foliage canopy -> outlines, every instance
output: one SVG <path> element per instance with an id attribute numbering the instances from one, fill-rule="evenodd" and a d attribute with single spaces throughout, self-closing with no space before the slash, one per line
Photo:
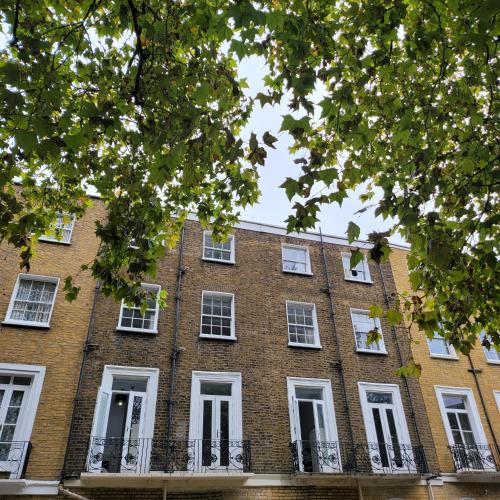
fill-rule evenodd
<path id="1" fill-rule="evenodd" d="M 499 347 L 498 178 L 499 170 L 498 113 L 498 2 L 491 0 L 373 0 L 364 3 L 354 0 L 256 0 L 252 2 L 206 0 L 166 2 L 159 0 L 47 0 L 43 2 L 0 0 L 1 27 L 8 39 L 0 57 L 0 147 L 3 167 L 0 176 L 0 238 L 20 248 L 23 265 L 28 265 L 38 237 L 47 231 L 57 212 L 83 214 L 89 201 L 85 193 L 90 185 L 99 192 L 108 209 L 108 219 L 96 226 L 103 245 L 90 267 L 94 276 L 102 280 L 104 291 L 119 298 L 136 296 L 143 275 L 154 273 L 156 260 L 175 240 L 188 210 L 193 209 L 203 223 L 212 223 L 216 235 L 224 236 L 236 220 L 238 208 L 258 201 L 257 166 L 265 163 L 266 151 L 277 139 L 268 133 L 245 142 L 239 136 L 254 106 L 288 102 L 290 113 L 283 117 L 281 129 L 293 138 L 291 150 L 303 172 L 298 178 L 287 178 L 282 186 L 294 204 L 287 229 L 300 231 L 315 226 L 321 204 L 342 203 L 352 188 L 367 185 L 361 201 L 375 204 L 377 216 L 398 218 L 392 231 L 399 231 L 412 247 L 408 261 L 414 294 L 401 298 L 401 305 L 429 335 L 440 329 L 457 349 L 468 352 L 481 330 Z M 245 97 L 237 71 L 238 60 L 255 54 L 267 60 L 266 90 L 252 99 Z M 374 233 L 371 256 L 376 262 L 388 258 L 387 235 Z M 359 237 L 359 226 L 350 221 L 347 232 L 350 242 Z M 13 181 L 20 178 L 23 185 L 22 197 L 14 195 Z M 69 278 L 65 289 L 72 297 L 78 290 Z M 394 308 L 387 319 L 396 324 L 402 318 Z M 324 187 L 319 195 L 311 196 L 312 187 Z M 133 253 L 128 250 L 132 238 L 138 248 Z M 353 252 L 352 265 L 362 256 Z"/>

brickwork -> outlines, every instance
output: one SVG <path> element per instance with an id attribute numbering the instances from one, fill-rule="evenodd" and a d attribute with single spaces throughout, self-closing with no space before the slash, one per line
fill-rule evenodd
<path id="1" fill-rule="evenodd" d="M 186 226 L 183 263 L 189 268 L 184 277 L 178 346 L 180 350 L 174 401 L 173 439 L 188 438 L 192 371 L 240 372 L 242 377 L 243 438 L 252 440 L 252 469 L 257 473 L 291 472 L 290 427 L 286 379 L 291 376 L 331 380 L 339 440 L 347 442 L 349 438 L 347 419 L 337 370 L 334 366 L 338 353 L 335 346 L 324 271 L 319 243 L 240 229 L 235 229 L 236 265 L 225 265 L 202 260 L 202 227 L 190 220 Z M 165 437 L 171 349 L 174 317 L 174 296 L 178 249 L 167 254 L 159 266 L 155 281 L 169 292 L 168 307 L 160 313 L 159 333 L 154 336 L 116 332 L 120 306 L 111 299 L 99 297 L 91 343 L 98 344 L 98 349 L 90 353 L 84 367 L 84 382 L 76 414 L 67 473 L 75 477 L 83 470 L 98 390 L 105 365 L 157 367 L 160 373 L 154 436 L 159 440 Z M 382 328 L 388 355 L 355 353 L 355 341 L 349 308 L 369 309 L 369 305 L 385 303 L 379 270 L 370 262 L 373 285 L 344 281 L 341 253 L 346 247 L 327 244 L 326 249 L 332 284 L 340 348 L 342 354 L 354 436 L 356 443 L 366 443 L 366 433 L 359 400 L 358 381 L 399 384 L 412 445 L 423 443 L 431 471 L 437 468 L 430 437 L 424 430 L 428 427 L 418 381 L 410 380 L 410 393 L 416 412 L 418 435 L 412 422 L 408 396 L 403 381 L 393 373 L 400 366 L 395 339 L 388 325 L 382 320 Z M 235 293 L 236 341 L 203 339 L 199 337 L 202 290 Z M 285 300 L 315 303 L 322 349 L 288 347 Z M 285 242 L 307 245 L 310 252 L 313 277 L 282 273 L 281 245 Z M 390 266 L 384 264 L 383 271 L 389 294 L 395 291 Z M 401 350 L 409 349 L 403 335 L 398 340 Z"/>
<path id="2" fill-rule="evenodd" d="M 454 466 L 437 399 L 435 389 L 436 385 L 464 388 L 468 388 L 473 391 L 475 402 L 481 418 L 481 423 L 489 444 L 493 445 L 494 441 L 487 422 L 481 399 L 472 374 L 468 371 L 470 367 L 468 360 L 464 355 L 458 353 L 458 360 L 431 358 L 425 335 L 414 327 L 411 332 L 414 339 L 420 342 L 411 344 L 412 352 L 416 363 L 422 364 L 422 373 L 420 382 L 441 471 L 446 472 L 454 472 Z M 488 363 L 479 342 L 470 355 L 475 367 L 482 371 L 477 374 L 488 413 L 496 435 L 500 436 L 500 423 L 499 412 L 494 395 L 495 390 L 500 391 L 500 366 Z M 394 249 L 390 258 L 396 284 L 399 293 L 411 289 L 409 283 L 406 262 L 406 251 Z M 461 489 L 461 485 L 452 487 Z"/>
<path id="3" fill-rule="evenodd" d="M 88 273 L 80 273 L 75 283 L 82 287 L 78 299 L 72 303 L 64 301 L 63 280 L 69 274 L 76 275 L 81 264 L 91 261 L 98 248 L 98 242 L 94 235 L 94 221 L 104 217 L 103 205 L 96 200 L 83 218 L 76 221 L 70 245 L 39 241 L 36 257 L 32 260 L 30 273 L 58 277 L 60 281 L 49 330 L 0 324 L 0 363 L 31 364 L 46 366 L 46 372 L 40 400 L 31 437 L 32 450 L 27 471 L 27 478 L 46 479 L 58 479 L 61 472 L 81 362 L 82 352 L 86 335 L 94 288 L 94 282 Z M 1 243 L 0 250 L 0 320 L 4 320 L 19 271 L 19 250 Z"/>

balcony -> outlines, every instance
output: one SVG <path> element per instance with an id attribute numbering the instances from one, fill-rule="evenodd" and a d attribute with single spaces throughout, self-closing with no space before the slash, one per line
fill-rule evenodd
<path id="1" fill-rule="evenodd" d="M 454 445 L 449 447 L 451 452 L 455 467 L 456 473 L 471 472 L 495 472 L 500 469 L 498 459 L 495 459 L 495 455 L 489 444 L 477 444 L 475 445 Z"/>
<path id="2" fill-rule="evenodd" d="M 113 473 L 144 474 L 152 472 L 176 473 L 176 472 L 197 474 L 212 473 L 247 473 L 251 471 L 251 464 L 250 441 L 232 440 L 178 440 L 164 441 L 147 438 L 132 439 L 128 440 L 120 438 L 104 438 L 92 437 L 85 471 L 92 473 Z"/>
<path id="3" fill-rule="evenodd" d="M 364 474 L 423 474 L 428 472 L 424 452 L 422 446 L 400 445 L 393 445 L 382 443 L 355 444 L 335 442 L 294 441 L 290 445 L 294 470 L 297 473 Z"/>
<path id="4" fill-rule="evenodd" d="M 0 479 L 23 479 L 25 474 L 31 450 L 31 443 L 27 441 L 0 441 Z"/>

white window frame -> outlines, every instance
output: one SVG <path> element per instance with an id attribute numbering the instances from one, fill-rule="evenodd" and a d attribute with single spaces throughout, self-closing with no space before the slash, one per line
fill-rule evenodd
<path id="1" fill-rule="evenodd" d="M 296 387 L 304 387 L 319 388 L 323 389 L 325 409 L 325 430 L 327 442 L 334 442 L 339 443 L 338 438 L 338 432 L 335 412 L 333 398 L 333 394 L 330 379 L 300 378 L 302 377 L 287 377 L 287 390 L 290 428 L 291 442 L 302 441 L 301 436 L 297 427 L 297 423 L 298 416 L 295 411 L 295 391 Z M 339 463 L 340 470 L 342 470 L 342 464 Z"/>
<path id="2" fill-rule="evenodd" d="M 341 252 L 342 263 L 344 272 L 344 278 L 346 281 L 350 281 L 362 283 L 373 284 L 371 276 L 367 257 L 364 255 L 363 259 L 358 265 L 363 264 L 363 270 L 366 276 L 366 279 L 361 279 L 356 277 L 351 274 L 350 264 L 351 252 Z M 344 260 L 347 259 L 348 263 L 347 269 Z"/>
<path id="3" fill-rule="evenodd" d="M 130 332 L 143 333 L 158 334 L 159 303 L 159 294 L 161 290 L 161 286 L 156 284 L 141 283 L 141 288 L 148 289 L 157 289 L 157 297 L 155 313 L 154 324 L 153 328 L 149 329 L 144 329 L 132 327 L 127 327 L 121 326 L 123 313 L 124 308 L 131 309 L 138 309 L 137 307 L 133 307 L 127 306 L 124 300 L 122 298 L 120 309 L 118 324 L 116 328 L 117 331 Z"/>
<path id="4" fill-rule="evenodd" d="M 367 441 L 369 443 L 374 442 L 373 438 L 375 434 L 375 430 L 372 425 L 372 417 L 367 397 L 368 392 L 379 392 L 390 393 L 392 396 L 395 413 L 394 417 L 396 426 L 398 427 L 401 434 L 401 440 L 400 445 L 412 446 L 404 409 L 398 384 L 373 383 L 369 382 L 358 382 L 359 394 Z M 408 473 L 408 468 L 403 468 L 399 473 Z M 383 469 L 373 471 L 377 473 L 384 473 Z"/>
<path id="5" fill-rule="evenodd" d="M 466 397 L 466 404 L 474 437 L 478 445 L 483 444 L 481 445 L 487 444 L 486 436 L 482 424 L 472 389 L 461 387 L 457 387 L 439 386 L 434 386 L 443 424 L 444 425 L 449 445 L 452 446 L 455 444 L 449 423 L 443 397 L 445 395 Z"/>
<path id="6" fill-rule="evenodd" d="M 492 344 L 489 350 L 484 346 L 481 345 L 487 363 L 492 364 L 499 364 L 500 366 L 500 352 L 495 349 L 493 345 Z M 490 352 L 492 352 L 496 354 L 497 359 L 492 359 L 488 357 L 488 356 Z M 481 332 L 480 337 L 480 341 L 482 341 L 483 337 L 486 335 L 485 332 Z"/>
<path id="7" fill-rule="evenodd" d="M 316 311 L 316 307 L 314 303 L 309 303 L 303 302 L 286 300 L 286 308 L 285 310 L 287 322 L 288 346 L 318 349 L 322 348 L 320 340 L 319 330 L 318 325 Z M 306 344 L 298 342 L 290 342 L 290 336 L 288 316 L 288 305 L 312 306 L 312 312 L 314 335 L 314 344 Z"/>
<path id="8" fill-rule="evenodd" d="M 76 218 L 75 214 L 64 213 L 62 214 L 57 214 L 58 217 L 71 217 L 71 227 L 69 231 L 69 236 L 67 240 L 63 239 L 57 239 L 55 230 L 57 227 L 57 220 L 49 226 L 54 229 L 54 235 L 43 235 L 38 238 L 40 242 L 41 241 L 62 244 L 66 245 L 70 245 L 71 243 L 72 234 L 74 229 Z"/>
<path id="9" fill-rule="evenodd" d="M 212 236 L 212 231 L 206 230 L 203 231 L 202 252 L 202 260 L 221 263 L 226 264 L 235 264 L 235 236 L 232 234 L 227 237 L 231 244 L 230 259 L 228 260 L 218 259 L 211 257 L 205 257 L 205 248 L 213 248 L 219 250 L 213 247 L 205 247 L 205 236 L 208 235 Z"/>
<path id="10" fill-rule="evenodd" d="M 6 324 L 28 326 L 43 328 L 50 328 L 50 322 L 57 297 L 59 282 L 59 278 L 57 277 L 21 273 L 18 274 L 14 288 L 7 311 L 5 319 L 2 323 Z M 55 283 L 54 295 L 47 322 L 41 322 L 11 319 L 11 316 L 18 292 L 21 279 L 28 279 L 34 281 L 41 281 Z"/>
<path id="11" fill-rule="evenodd" d="M 497 408 L 500 414 L 500 391 L 498 390 L 494 390 L 493 393 L 494 393 L 494 397 L 496 402 Z"/>
<path id="12" fill-rule="evenodd" d="M 449 354 L 444 354 L 436 353 L 432 352 L 431 347 L 431 340 L 426 336 L 427 343 L 429 350 L 429 354 L 431 358 L 438 358 L 443 359 L 458 360 L 458 357 L 454 348 L 445 338 L 438 334 L 434 333 L 434 338 L 444 341 L 448 346 Z"/>
<path id="13" fill-rule="evenodd" d="M 379 318 L 371 318 L 374 322 L 379 331 L 381 336 L 378 344 L 380 348 L 379 350 L 373 349 L 366 349 L 358 348 L 356 337 L 356 331 L 353 318 L 353 314 L 365 314 L 369 317 L 369 310 L 354 308 L 350 308 L 351 323 L 352 323 L 354 337 L 356 352 L 366 353 L 370 354 L 381 355 L 388 355 L 385 344 L 382 330 L 380 320 Z"/>
<path id="14" fill-rule="evenodd" d="M 311 276 L 313 275 L 311 267 L 311 263 L 310 256 L 309 247 L 304 245 L 299 245 L 286 243 L 282 243 L 281 248 L 282 246 L 282 272 L 287 273 L 304 275 Z M 285 260 L 290 260 L 285 258 L 285 249 L 287 248 L 294 249 L 298 249 L 306 252 L 306 271 L 298 271 L 287 269 L 285 269 Z"/>
<path id="15" fill-rule="evenodd" d="M 243 440 L 242 411 L 242 377 L 240 372 L 224 372 L 193 371 L 192 376 L 189 429 L 189 440 L 199 439 L 202 435 L 202 416 L 200 413 L 200 408 L 201 382 L 207 382 L 228 383 L 232 384 L 231 395 L 233 406 L 231 418 L 232 422 L 230 429 L 231 435 L 230 439 L 239 440 Z"/>
<path id="16" fill-rule="evenodd" d="M 227 340 L 232 341 L 236 340 L 235 329 L 235 297 L 234 293 L 220 292 L 216 291 L 204 290 L 202 291 L 201 304 L 200 329 L 199 337 L 203 338 L 221 340 Z M 231 297 L 231 336 L 215 335 L 206 334 L 202 333 L 202 326 L 204 313 L 203 312 L 203 303 L 205 294 L 208 295 L 216 295 L 228 297 Z"/>
<path id="17" fill-rule="evenodd" d="M 27 376 L 32 378 L 31 384 L 27 392 L 27 400 L 19 417 L 13 437 L 13 441 L 30 441 L 44 380 L 46 368 L 45 366 L 5 363 L 0 363 L 0 375 L 13 376 Z M 26 457 L 22 457 L 23 463 Z"/>

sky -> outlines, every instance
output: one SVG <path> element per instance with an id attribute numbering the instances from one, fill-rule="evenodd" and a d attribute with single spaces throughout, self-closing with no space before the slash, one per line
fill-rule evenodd
<path id="1" fill-rule="evenodd" d="M 259 203 L 242 211 L 240 218 L 245 220 L 282 226 L 286 226 L 285 220 L 292 212 L 292 204 L 286 196 L 285 191 L 279 187 L 287 177 L 297 178 L 300 174 L 301 170 L 299 165 L 293 164 L 294 157 L 288 153 L 288 148 L 291 144 L 291 139 L 288 134 L 279 132 L 283 115 L 290 113 L 286 105 L 274 106 L 267 105 L 262 109 L 257 101 L 250 120 L 245 132 L 249 134 L 251 130 L 256 133 L 259 139 L 266 130 L 279 139 L 275 144 L 276 150 L 266 148 L 268 155 L 264 166 L 259 166 L 260 179 L 259 186 L 262 193 Z M 386 231 L 390 226 L 390 221 L 385 221 L 381 218 L 375 218 L 374 209 L 369 209 L 362 214 L 354 214 L 365 205 L 358 200 L 362 188 L 345 199 L 341 208 L 337 203 L 323 207 L 319 216 L 320 222 L 315 229 L 321 229 L 324 234 L 346 237 L 347 223 L 351 220 L 360 226 L 361 230 L 360 238 L 364 240 L 369 232 L 376 231 Z M 239 66 L 240 77 L 246 78 L 249 86 L 247 94 L 253 96 L 264 89 L 262 82 L 262 78 L 265 73 L 265 65 L 262 59 L 255 57 L 243 59 Z M 404 240 L 398 235 L 394 235 L 389 239 L 394 243 L 404 244 Z M 322 189 L 320 185 L 312 190 L 313 195 Z"/>

